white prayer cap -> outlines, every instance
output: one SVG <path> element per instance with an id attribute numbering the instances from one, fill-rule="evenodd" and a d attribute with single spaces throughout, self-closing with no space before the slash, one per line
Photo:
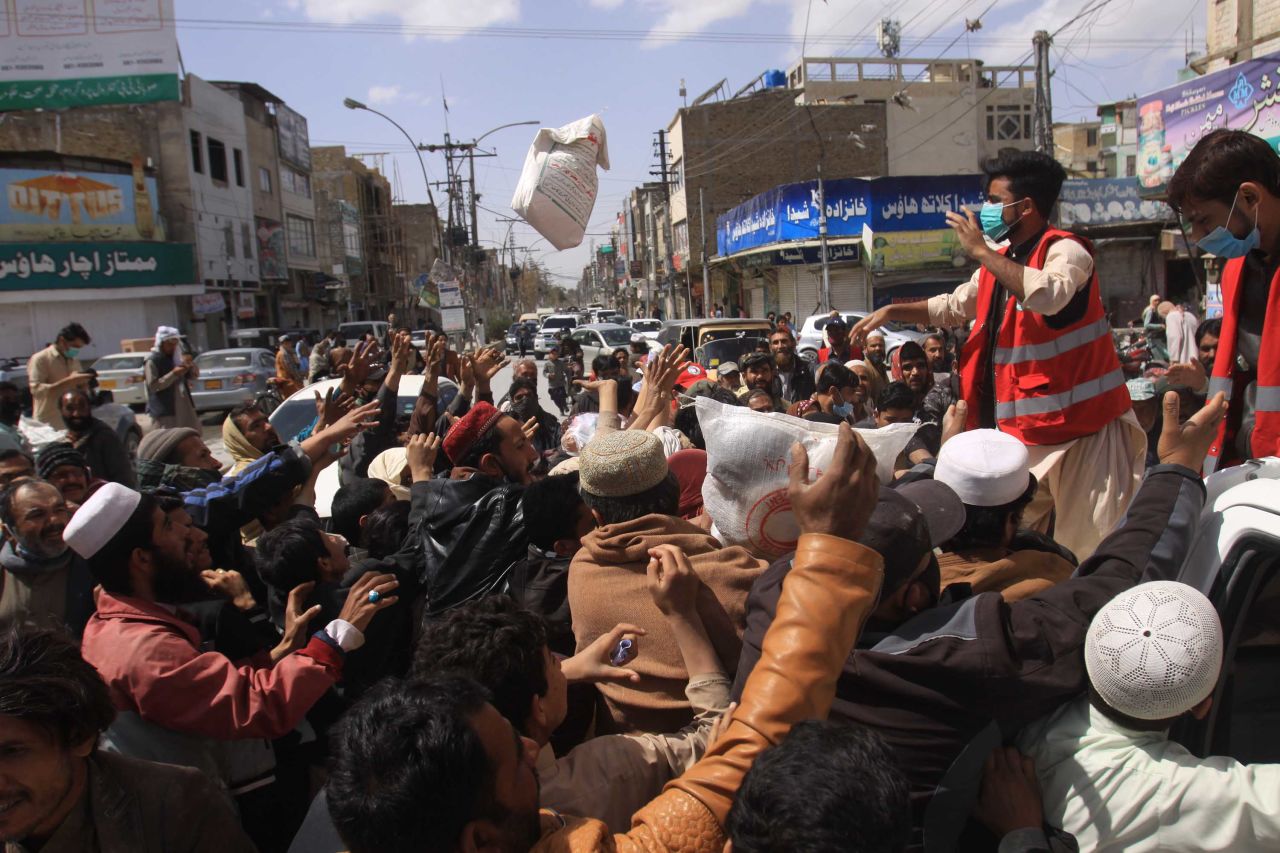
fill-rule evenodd
<path id="1" fill-rule="evenodd" d="M 1007 504 L 1020 498 L 1029 488 L 1031 480 L 1027 450 L 1021 441 L 1005 433 L 991 429 L 978 429 L 961 433 L 948 440 L 938 454 L 934 478 L 951 487 L 966 505 L 992 507 Z"/>
<path id="2" fill-rule="evenodd" d="M 64 530 L 63 535 L 64 542 L 77 554 L 85 559 L 91 558 L 118 533 L 135 511 L 141 500 L 141 494 L 118 483 L 107 483 L 99 488 L 74 514 Z"/>
<path id="3" fill-rule="evenodd" d="M 164 325 L 160 325 L 156 330 L 154 342 L 154 346 L 158 348 L 164 341 L 172 339 L 177 339 L 181 337 L 181 333 L 177 328 Z"/>
<path id="4" fill-rule="evenodd" d="M 1138 720 L 1167 720 L 1191 710 L 1213 692 L 1221 667 L 1223 640 L 1218 614 L 1207 598 L 1191 586 L 1170 580 L 1144 583 L 1116 596 L 1095 616 L 1086 634 L 1085 661 L 1090 681 L 1100 697 L 1114 710 Z"/>

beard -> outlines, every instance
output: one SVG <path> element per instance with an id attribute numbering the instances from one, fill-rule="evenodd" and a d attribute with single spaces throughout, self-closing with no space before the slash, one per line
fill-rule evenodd
<path id="1" fill-rule="evenodd" d="M 176 605 L 209 599 L 212 593 L 195 568 L 186 559 L 177 559 L 158 551 L 152 551 L 156 561 L 154 575 L 152 580 L 155 599 L 159 602 Z"/>
<path id="2" fill-rule="evenodd" d="M 69 429 L 77 433 L 84 433 L 91 425 L 94 419 L 90 416 L 85 417 L 64 417 L 64 422 Z"/>

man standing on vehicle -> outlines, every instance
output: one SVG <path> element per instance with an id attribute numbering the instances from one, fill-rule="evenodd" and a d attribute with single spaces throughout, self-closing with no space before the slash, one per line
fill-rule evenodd
<path id="1" fill-rule="evenodd" d="M 774 385 L 774 397 L 780 399 L 787 405 L 811 398 L 815 391 L 815 382 L 812 370 L 808 364 L 796 356 L 796 341 L 790 330 L 784 327 L 779 327 L 772 332 L 768 339 L 777 374 Z"/>
<path id="2" fill-rule="evenodd" d="M 946 327 L 976 323 L 959 358 L 962 397 L 968 403 L 968 428 L 1000 428 L 1028 446 L 1032 471 L 1041 486 L 1023 518 L 1028 527 L 1047 532 L 1055 505 L 1070 509 L 1057 515 L 1054 537 L 1084 560 L 1123 515 L 1141 480 L 1147 440 L 1135 420 L 1103 307 L 1091 246 L 1085 239 L 1047 224 L 1066 173 L 1052 157 L 1036 152 L 1010 152 L 987 165 L 987 200 L 980 215 L 950 211 L 945 216 L 965 252 L 982 266 L 952 294 L 882 307 L 856 324 L 855 339 L 889 320 Z M 1008 242 L 1006 249 L 994 250 L 986 240 Z"/>
<path id="3" fill-rule="evenodd" d="M 92 374 L 84 373 L 76 357 L 81 349 L 92 341 L 83 326 L 77 323 L 71 323 L 59 331 L 53 343 L 31 356 L 27 365 L 29 388 L 33 398 L 33 418 L 61 430 L 65 425 L 58 410 L 58 399 L 63 392 L 80 387 L 87 387 Z"/>
<path id="4" fill-rule="evenodd" d="M 1243 131 L 1217 130 L 1205 136 L 1190 152 L 1169 183 L 1169 202 L 1189 230 L 1189 237 L 1202 251 L 1227 260 L 1222 273 L 1222 323 L 1207 385 L 1209 394 L 1225 393 L 1229 402 L 1228 414 L 1204 462 L 1205 474 L 1247 459 L 1280 454 L 1280 335 L 1274 331 L 1280 316 L 1280 158 L 1264 139 Z M 1170 378 L 1195 390 L 1204 387 L 1203 371 L 1195 361 L 1172 365 Z"/>

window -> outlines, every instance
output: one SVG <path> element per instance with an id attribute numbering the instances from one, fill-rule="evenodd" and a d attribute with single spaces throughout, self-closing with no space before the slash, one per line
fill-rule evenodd
<path id="1" fill-rule="evenodd" d="M 241 236 L 243 252 L 243 257 L 249 259 L 253 258 L 252 244 L 253 238 L 250 226 L 248 222 L 241 222 Z"/>
<path id="2" fill-rule="evenodd" d="M 236 185 L 240 187 L 245 187 L 243 160 L 243 155 L 241 150 L 237 149 L 233 149 L 233 165 Z"/>
<path id="3" fill-rule="evenodd" d="M 219 140 L 209 137 L 207 141 L 209 168 L 209 175 L 213 181 L 225 183 L 228 181 L 226 150 L 225 144 Z"/>
<path id="4" fill-rule="evenodd" d="M 201 134 L 193 129 L 190 133 L 190 142 L 192 158 L 192 165 L 193 171 L 200 174 L 204 174 L 202 145 Z"/>
<path id="5" fill-rule="evenodd" d="M 224 243 L 224 254 L 227 259 L 231 259 L 235 257 L 235 248 L 234 233 L 232 225 L 228 220 L 223 229 Z"/>
<path id="6" fill-rule="evenodd" d="M 1098 128 L 1088 128 L 1086 131 L 1086 147 L 1096 147 L 1098 144 L 1098 136 L 1099 132 Z"/>
<path id="7" fill-rule="evenodd" d="M 1007 141 L 1028 140 L 1032 139 L 1032 105 L 1028 103 L 1019 104 L 1002 104 L 988 105 L 986 113 L 986 136 L 989 141 Z"/>
<path id="8" fill-rule="evenodd" d="M 259 182 L 259 190 L 267 194 L 272 194 L 272 183 L 271 174 L 269 170 L 260 166 L 258 170 Z"/>
<path id="9" fill-rule="evenodd" d="M 312 197 L 309 176 L 282 165 L 280 175 L 282 187 L 285 191 L 308 198 Z"/>
<path id="10" fill-rule="evenodd" d="M 671 189 L 673 193 L 682 191 L 684 187 L 684 163 L 682 157 L 673 164 L 671 171 L 672 175 L 672 187 Z"/>
<path id="11" fill-rule="evenodd" d="M 287 214 L 287 233 L 289 244 L 289 251 L 303 257 L 316 257 L 316 252 L 314 230 L 314 224 L 312 220 Z"/>
<path id="12" fill-rule="evenodd" d="M 1096 172 L 1098 168 L 1097 161 L 1092 160 L 1088 160 L 1086 163 L 1086 171 L 1091 177 Z"/>
<path id="13" fill-rule="evenodd" d="M 676 224 L 673 228 L 673 241 L 675 254 L 688 254 L 689 250 L 689 226 L 687 220 Z"/>
<path id="14" fill-rule="evenodd" d="M 1136 155 L 1127 155 L 1125 163 L 1125 174 L 1121 177 L 1131 177 L 1136 176 Z"/>

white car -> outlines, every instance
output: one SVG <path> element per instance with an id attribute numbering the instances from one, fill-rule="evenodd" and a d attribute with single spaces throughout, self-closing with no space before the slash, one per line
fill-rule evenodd
<path id="1" fill-rule="evenodd" d="M 797 353 L 806 360 L 812 362 L 816 361 L 819 349 L 827 345 L 822 331 L 831 318 L 828 313 L 811 315 L 804 321 L 797 339 Z M 881 326 L 879 330 L 885 337 L 886 352 L 891 351 L 909 340 L 922 343 L 928 335 L 890 321 Z M 852 311 L 843 311 L 839 314 L 850 328 L 863 318 L 867 316 L 868 312 Z"/>
<path id="2" fill-rule="evenodd" d="M 579 315 L 573 314 L 556 314 L 545 317 L 539 330 L 535 336 L 534 345 L 535 356 L 539 358 L 545 356 L 552 346 L 557 346 L 560 339 L 582 325 Z"/>
<path id="3" fill-rule="evenodd" d="M 583 353 L 583 364 L 589 368 L 594 358 L 600 355 L 610 355 L 619 348 L 629 349 L 632 333 L 629 327 L 617 324 L 590 324 L 579 327 L 572 333 L 571 338 L 581 346 Z"/>
<path id="4" fill-rule="evenodd" d="M 117 353 L 100 357 L 93 363 L 92 368 L 97 375 L 99 389 L 111 391 L 114 402 L 125 405 L 145 405 L 147 401 L 145 385 L 144 365 L 149 353 Z"/>
<path id="5" fill-rule="evenodd" d="M 281 403 L 269 416 L 269 420 L 283 441 L 288 442 L 314 422 L 316 416 L 315 391 L 323 396 L 329 389 L 341 384 L 341 378 L 321 380 L 298 391 Z M 315 510 L 323 518 L 330 517 L 332 501 L 339 487 L 339 465 L 335 463 L 325 468 L 317 479 Z M 421 375 L 404 375 L 400 381 L 397 397 L 397 419 L 406 421 L 411 414 L 425 378 Z M 438 387 L 438 401 L 441 412 L 457 394 L 457 386 L 449 379 L 440 377 Z"/>
<path id="6" fill-rule="evenodd" d="M 627 325 L 631 328 L 633 334 L 637 334 L 643 337 L 647 340 L 656 341 L 659 332 L 663 326 L 662 321 L 652 318 L 642 318 L 628 321 Z"/>

